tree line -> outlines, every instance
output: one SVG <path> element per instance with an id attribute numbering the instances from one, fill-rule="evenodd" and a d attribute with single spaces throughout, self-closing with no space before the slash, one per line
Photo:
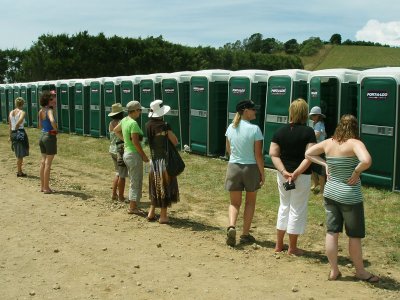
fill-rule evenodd
<path id="1" fill-rule="evenodd" d="M 270 70 L 298 68 L 302 69 L 303 65 L 299 56 L 306 56 L 316 54 L 325 43 L 319 37 L 312 37 L 299 44 L 295 38 L 283 43 L 273 38 L 264 38 L 261 33 L 256 33 L 241 41 L 226 44 L 220 48 L 208 47 L 190 47 L 165 41 L 162 36 L 142 38 L 124 38 L 116 36 L 107 37 L 102 33 L 95 36 L 84 31 L 73 35 L 62 34 L 56 35 L 44 34 L 27 50 L 8 49 L 0 51 L 0 82 L 7 83 L 79 78 L 109 77 L 140 74 L 148 74 L 164 72 L 169 73 L 186 70 L 217 69 L 239 70 L 244 69 L 257 69 Z M 338 33 L 331 37 L 330 43 L 340 44 L 342 39 Z"/>

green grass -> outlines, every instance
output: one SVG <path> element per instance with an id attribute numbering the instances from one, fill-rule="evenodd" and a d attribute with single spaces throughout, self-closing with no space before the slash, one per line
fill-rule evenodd
<path id="1" fill-rule="evenodd" d="M 366 46 L 326 45 L 317 55 L 310 57 L 302 57 L 304 67 L 308 70 L 317 70 L 335 68 L 363 69 L 381 67 L 391 66 L 393 67 L 400 66 L 400 48 L 377 47 L 373 46 Z"/>

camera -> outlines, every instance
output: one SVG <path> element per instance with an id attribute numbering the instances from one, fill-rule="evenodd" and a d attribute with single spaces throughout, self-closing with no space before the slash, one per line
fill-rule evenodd
<path id="1" fill-rule="evenodd" d="M 283 186 L 286 191 L 288 191 L 294 189 L 295 189 L 295 185 L 294 181 L 288 182 L 290 181 L 287 181 L 283 183 Z"/>

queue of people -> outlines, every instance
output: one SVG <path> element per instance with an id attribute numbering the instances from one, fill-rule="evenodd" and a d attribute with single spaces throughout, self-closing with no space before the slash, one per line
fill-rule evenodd
<path id="1" fill-rule="evenodd" d="M 285 251 L 284 239 L 287 232 L 289 239 L 287 253 L 296 256 L 303 255 L 305 251 L 298 247 L 298 237 L 306 231 L 308 202 L 311 188 L 312 162 L 321 167 L 325 174 L 317 174 L 328 178 L 325 187 L 321 186 L 323 193 L 327 227 L 325 246 L 331 268 L 327 280 L 337 280 L 342 276 L 338 266 L 338 237 L 344 226 L 349 240 L 349 253 L 356 270 L 355 278 L 372 283 L 378 282 L 380 278 L 364 269 L 362 254 L 361 239 L 365 237 L 365 226 L 363 200 L 361 191 L 360 174 L 371 166 L 371 157 L 359 137 L 356 117 L 349 115 L 342 116 L 333 136 L 327 140 L 322 121 L 324 117 L 319 107 L 314 107 L 309 115 L 306 100 L 296 98 L 289 107 L 289 124 L 284 125 L 274 133 L 270 146 L 269 154 L 277 171 L 277 179 L 280 203 L 277 216 L 275 253 Z M 170 107 L 163 104 L 162 100 L 155 100 L 150 104 L 149 119 L 145 126 L 151 155 L 149 160 L 142 147 L 143 132 L 137 121 L 144 109 L 138 101 L 133 100 L 126 104 L 127 117 L 120 103 L 113 104 L 110 114 L 111 120 L 109 125 L 110 139 L 109 151 L 111 155 L 115 171 L 112 187 L 112 200 L 124 201 L 125 178 L 129 177 L 128 214 L 142 215 L 150 222 L 157 221 L 161 224 L 169 224 L 168 207 L 179 201 L 179 191 L 177 177 L 169 175 L 167 169 L 167 142 L 176 147 L 178 140 L 169 124 L 165 122 L 163 117 L 170 111 Z M 236 105 L 236 115 L 226 131 L 226 151 L 229 157 L 225 180 L 225 189 L 229 191 L 230 199 L 226 237 L 226 244 L 232 247 L 236 246 L 236 225 L 242 202 L 243 190 L 245 194 L 242 232 L 238 241 L 242 244 L 254 243 L 257 239 L 249 233 L 255 211 L 257 192 L 264 184 L 265 180 L 263 154 L 263 134 L 258 126 L 250 123 L 256 116 L 257 111 L 254 102 L 250 100 L 243 100 Z M 40 178 L 41 192 L 49 194 L 54 192 L 49 186 L 51 164 L 57 152 L 57 124 L 53 110 L 55 103 L 55 92 L 43 92 L 40 99 L 41 109 L 38 114 L 38 122 L 41 133 L 39 144 L 42 157 L 40 165 Z M 25 115 L 23 110 L 24 100 L 18 97 L 15 101 L 16 108 L 9 114 L 10 140 L 17 159 L 17 177 L 27 176 L 22 171 L 23 157 L 29 155 L 29 141 L 23 126 Z M 140 207 L 142 192 L 144 163 L 149 163 L 149 196 L 151 203 L 147 215 Z M 314 128 L 307 126 L 309 116 L 313 120 Z M 160 215 L 155 214 L 159 207 Z"/>

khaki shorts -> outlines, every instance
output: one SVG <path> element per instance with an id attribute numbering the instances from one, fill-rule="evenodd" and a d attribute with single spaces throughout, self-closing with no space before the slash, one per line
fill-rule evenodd
<path id="1" fill-rule="evenodd" d="M 120 178 L 124 178 L 128 177 L 128 170 L 126 166 L 119 166 L 117 162 L 117 154 L 110 153 L 111 155 L 112 160 L 114 165 L 114 168 L 116 173 Z"/>
<path id="2" fill-rule="evenodd" d="M 42 154 L 50 155 L 54 155 L 57 154 L 57 137 L 56 135 L 52 135 L 47 132 L 42 132 L 40 137 L 39 142 L 40 150 Z"/>
<path id="3" fill-rule="evenodd" d="M 252 192 L 257 191 L 260 187 L 260 180 L 261 182 L 260 173 L 257 164 L 246 164 L 228 163 L 228 166 L 226 174 L 225 185 L 225 189 L 228 191 L 241 191 Z"/>

